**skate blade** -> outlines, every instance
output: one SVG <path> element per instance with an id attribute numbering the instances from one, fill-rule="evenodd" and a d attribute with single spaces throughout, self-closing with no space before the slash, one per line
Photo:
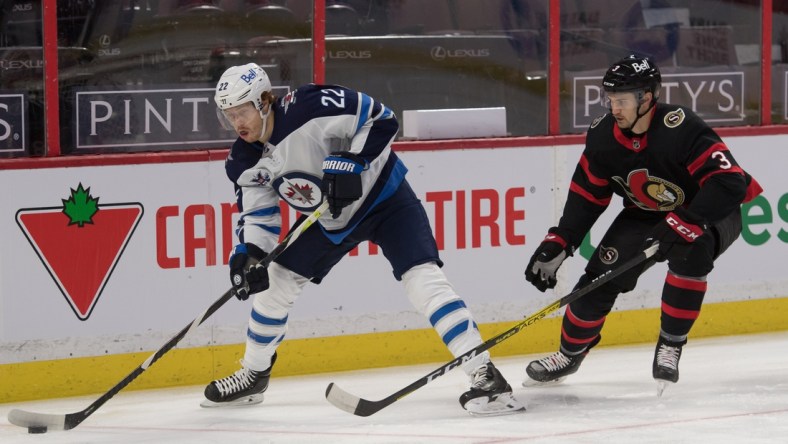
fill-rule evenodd
<path id="1" fill-rule="evenodd" d="M 657 396 L 658 398 L 662 397 L 663 394 L 665 389 L 668 385 L 669 383 L 672 384 L 674 383 L 666 380 L 656 379 L 657 385 Z"/>
<path id="2" fill-rule="evenodd" d="M 548 387 L 558 385 L 566 379 L 566 376 L 555 379 L 547 381 L 538 381 L 530 378 L 528 376 L 523 380 L 522 385 L 524 387 Z"/>
<path id="3" fill-rule="evenodd" d="M 243 397 L 232 401 L 224 402 L 214 402 L 206 399 L 201 402 L 200 406 L 204 408 L 210 408 L 233 407 L 245 406 L 254 405 L 262 403 L 264 398 L 262 394 L 256 394 Z"/>
<path id="4" fill-rule="evenodd" d="M 471 416 L 484 417 L 509 415 L 527 411 L 525 405 L 516 400 L 511 393 L 504 393 L 491 400 L 486 397 L 473 399 L 467 402 L 464 407 Z"/>

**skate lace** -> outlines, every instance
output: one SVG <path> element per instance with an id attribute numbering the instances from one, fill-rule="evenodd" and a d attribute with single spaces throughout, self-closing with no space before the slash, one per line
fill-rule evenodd
<path id="1" fill-rule="evenodd" d="M 659 349 L 657 353 L 656 361 L 658 366 L 674 369 L 678 368 L 678 365 L 680 348 L 670 346 L 665 344 L 661 344 Z"/>
<path id="2" fill-rule="evenodd" d="M 489 377 L 488 373 L 488 369 L 487 365 L 483 365 L 474 370 L 472 376 L 472 380 L 471 387 L 477 389 L 486 389 L 492 381 Z"/>
<path id="3" fill-rule="evenodd" d="M 552 372 L 563 369 L 568 366 L 571 362 L 570 358 L 565 355 L 559 351 L 538 361 L 546 370 Z"/>
<path id="4" fill-rule="evenodd" d="M 215 384 L 217 388 L 223 396 L 245 389 L 252 385 L 253 385 L 255 377 L 257 372 L 244 368 L 242 368 L 229 376 L 216 381 Z"/>

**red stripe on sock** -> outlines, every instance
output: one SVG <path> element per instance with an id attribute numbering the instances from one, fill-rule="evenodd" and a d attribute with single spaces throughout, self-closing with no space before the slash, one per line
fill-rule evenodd
<path id="1" fill-rule="evenodd" d="M 702 292 L 706 293 L 707 287 L 707 282 L 698 280 L 681 277 L 674 274 L 670 272 L 668 272 L 665 280 L 667 284 L 678 288 L 695 291 Z"/>
<path id="2" fill-rule="evenodd" d="M 661 310 L 666 314 L 672 317 L 680 319 L 687 319 L 694 320 L 698 318 L 700 311 L 698 310 L 689 310 L 676 308 L 671 306 L 664 302 L 662 302 Z"/>
<path id="3" fill-rule="evenodd" d="M 596 321 L 588 321 L 582 320 L 576 317 L 572 312 L 569 306 L 567 306 L 566 315 L 569 321 L 574 325 L 583 328 L 592 328 L 597 327 L 603 324 L 606 318 L 604 317 Z"/>
<path id="4" fill-rule="evenodd" d="M 563 340 L 569 343 L 578 345 L 587 344 L 595 340 L 598 335 L 596 335 L 590 338 L 584 339 L 570 337 L 562 327 L 561 332 Z"/>

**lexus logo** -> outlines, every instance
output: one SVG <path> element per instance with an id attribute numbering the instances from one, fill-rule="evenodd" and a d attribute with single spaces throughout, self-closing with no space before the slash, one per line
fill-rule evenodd
<path id="1" fill-rule="evenodd" d="M 99 45 L 102 47 L 108 47 L 111 43 L 111 38 L 106 34 L 102 34 L 99 38 Z"/>
<path id="2" fill-rule="evenodd" d="M 441 46 L 434 46 L 431 50 L 431 55 L 432 59 L 437 60 L 443 60 L 446 58 L 446 54 L 447 52 L 445 48 Z"/>
<path id="3" fill-rule="evenodd" d="M 447 49 L 441 46 L 435 46 L 431 48 L 430 54 L 433 60 L 442 61 L 448 58 L 477 58 L 490 57 L 491 54 L 489 48 L 473 49 L 462 48 L 460 49 Z"/>

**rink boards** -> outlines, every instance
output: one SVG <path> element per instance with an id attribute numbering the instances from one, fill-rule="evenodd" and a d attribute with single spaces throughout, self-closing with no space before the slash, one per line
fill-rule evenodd
<path id="1" fill-rule="evenodd" d="M 0 402 L 101 392 L 116 383 L 218 298 L 229 287 L 225 262 L 233 241 L 233 190 L 224 175 L 222 159 L 164 164 L 80 166 L 0 171 L 0 185 L 5 190 L 0 245 Z M 526 262 L 548 228 L 557 222 L 581 145 L 401 152 L 412 185 L 423 202 L 434 229 L 448 277 L 476 316 L 485 337 L 490 337 L 570 291 L 585 264 L 587 247 L 563 266 L 555 293 L 541 294 L 525 283 L 522 273 Z M 291 313 L 289 328 L 274 375 L 279 376 L 440 361 L 450 358 L 426 320 L 413 311 L 378 248 L 365 244 L 339 264 L 321 286 L 309 285 Z M 726 137 L 736 160 L 763 184 L 764 195 L 744 208 L 742 237 L 726 252 L 709 278 L 709 293 L 692 337 L 788 329 L 788 296 L 784 262 L 788 232 L 788 185 L 779 166 L 788 164 L 788 154 L 779 151 L 786 136 Z M 134 383 L 131 389 L 200 383 L 235 370 L 241 355 L 249 304 L 232 300 Z M 665 266 L 647 271 L 636 290 L 621 296 L 603 331 L 603 345 L 654 341 L 658 331 L 659 299 Z M 493 349 L 493 355 L 511 355 L 554 350 L 560 329 L 559 318 L 550 316 Z M 617 198 L 591 233 L 590 244 L 595 245 L 620 204 Z M 296 214 L 286 212 L 286 221 L 292 221 Z"/>

